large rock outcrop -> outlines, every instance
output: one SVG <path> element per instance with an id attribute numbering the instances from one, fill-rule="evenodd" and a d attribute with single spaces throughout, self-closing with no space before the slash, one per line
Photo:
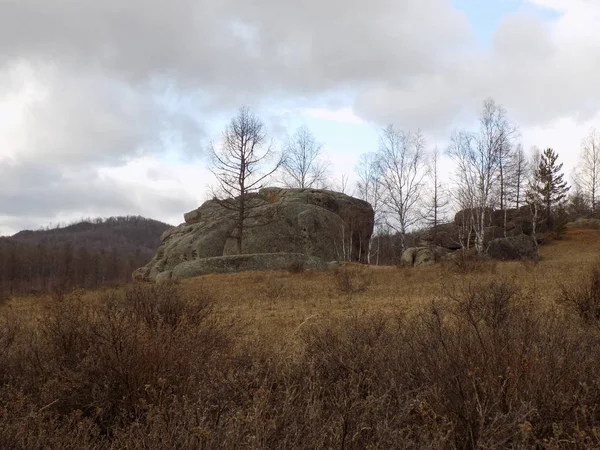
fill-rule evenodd
<path id="1" fill-rule="evenodd" d="M 301 254 L 327 261 L 342 259 L 346 254 L 354 261 L 366 262 L 368 244 L 373 231 L 374 213 L 369 203 L 344 194 L 326 190 L 304 189 L 264 188 L 250 198 L 252 209 L 251 216 L 245 219 L 241 254 Z M 146 266 L 135 271 L 132 277 L 142 280 L 152 280 L 174 277 L 184 278 L 205 272 L 206 265 L 195 262 L 202 259 L 238 255 L 236 240 L 233 236 L 237 227 L 237 212 L 226 208 L 215 200 L 209 200 L 195 210 L 184 215 L 185 223 L 165 231 L 161 238 L 162 243 L 153 259 Z M 221 263 L 212 260 L 210 265 L 217 266 Z M 190 267 L 203 268 L 190 270 L 185 269 Z"/>

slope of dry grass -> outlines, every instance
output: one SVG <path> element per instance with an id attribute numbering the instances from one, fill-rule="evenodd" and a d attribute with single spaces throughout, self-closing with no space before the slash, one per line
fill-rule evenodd
<path id="1" fill-rule="evenodd" d="M 600 230 L 577 229 L 569 231 L 562 240 L 551 240 L 541 248 L 541 261 L 537 265 L 527 262 L 487 262 L 472 272 L 463 272 L 450 263 L 421 268 L 375 267 L 362 267 L 352 264 L 347 267 L 351 276 L 359 281 L 365 279 L 369 286 L 364 292 L 359 292 L 349 295 L 338 288 L 338 275 L 335 271 L 297 274 L 285 272 L 252 272 L 236 274 L 207 276 L 182 282 L 182 287 L 189 292 L 205 291 L 210 293 L 220 314 L 237 318 L 248 323 L 248 333 L 267 336 L 272 340 L 288 342 L 299 326 L 321 318 L 339 317 L 349 314 L 362 314 L 375 312 L 396 313 L 428 304 L 432 300 L 443 297 L 452 287 L 474 280 L 481 282 L 501 279 L 510 281 L 520 286 L 526 295 L 533 295 L 542 303 L 553 302 L 561 285 L 576 277 L 600 258 Z"/>

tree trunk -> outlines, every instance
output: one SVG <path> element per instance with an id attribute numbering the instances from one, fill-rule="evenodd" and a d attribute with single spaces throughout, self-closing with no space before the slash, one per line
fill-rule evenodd
<path id="1" fill-rule="evenodd" d="M 478 255 L 483 255 L 484 251 L 484 243 L 485 235 L 484 237 L 485 223 L 485 208 L 480 206 L 480 210 L 478 219 L 478 223 L 476 227 L 476 238 L 475 242 L 476 250 Z"/>
<path id="2" fill-rule="evenodd" d="M 551 227 L 551 199 L 549 194 L 546 199 L 546 225 L 548 228 L 549 230 Z"/>
<path id="3" fill-rule="evenodd" d="M 242 254 L 242 245 L 243 233 L 245 213 L 243 199 L 240 199 L 241 203 L 238 218 L 236 241 L 237 252 L 239 256 Z"/>

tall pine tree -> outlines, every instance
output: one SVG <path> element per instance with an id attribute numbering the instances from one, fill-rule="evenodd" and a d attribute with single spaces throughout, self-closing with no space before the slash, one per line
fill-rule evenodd
<path id="1" fill-rule="evenodd" d="M 534 172 L 534 182 L 531 188 L 531 193 L 540 203 L 544 205 L 545 213 L 545 221 L 548 228 L 552 228 L 552 212 L 553 206 L 560 203 L 565 199 L 570 188 L 565 180 L 562 171 L 563 163 L 557 164 L 558 154 L 551 148 L 547 148 L 542 154 L 540 158 L 539 163 Z"/>

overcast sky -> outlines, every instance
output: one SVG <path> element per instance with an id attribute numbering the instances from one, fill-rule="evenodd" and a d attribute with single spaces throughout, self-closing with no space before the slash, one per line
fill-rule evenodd
<path id="1" fill-rule="evenodd" d="M 524 148 L 553 146 L 569 171 L 576 163 L 581 141 L 591 127 L 600 125 L 600 0 L 282 0 L 0 0 L 0 235 L 85 217 L 139 214 L 178 225 L 183 213 L 198 206 L 205 198 L 206 186 L 211 182 L 204 157 L 207 142 L 218 137 L 224 125 L 241 105 L 250 105 L 267 123 L 271 136 L 278 140 L 301 124 L 307 124 L 324 146 L 337 176 L 352 171 L 360 153 L 376 150 L 379 129 L 391 121 L 402 129 L 422 128 L 431 145 L 445 145 L 453 129 L 472 126 L 486 96 L 496 99 L 520 127 Z"/>

